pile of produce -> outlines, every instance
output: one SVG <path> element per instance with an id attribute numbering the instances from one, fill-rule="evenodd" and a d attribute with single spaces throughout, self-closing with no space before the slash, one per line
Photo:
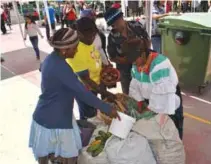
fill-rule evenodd
<path id="1" fill-rule="evenodd" d="M 93 156 L 91 157 L 95 157 L 99 155 L 103 150 L 106 142 L 112 135 L 111 133 L 107 132 L 107 133 L 103 131 L 99 131 L 98 135 L 99 134 L 96 138 L 95 136 L 95 140 L 88 146 L 87 151 L 89 153 Z"/>
<path id="2" fill-rule="evenodd" d="M 118 82 L 120 78 L 120 74 L 118 70 L 114 68 L 106 68 L 102 70 L 101 75 L 101 80 L 105 85 L 109 86 L 114 85 Z"/>
<path id="3" fill-rule="evenodd" d="M 152 111 L 148 110 L 148 104 L 145 102 L 143 102 L 141 107 L 139 106 L 137 101 L 134 99 L 124 94 L 116 94 L 116 96 L 119 102 L 121 102 L 125 109 L 124 113 L 134 118 L 136 118 L 136 120 L 139 120 L 143 118 L 148 119 L 149 119 L 155 116 L 156 114 Z"/>
<path id="4" fill-rule="evenodd" d="M 125 112 L 125 108 L 120 101 L 116 100 L 106 99 L 104 99 L 105 102 L 110 104 L 113 108 L 120 112 L 124 112 L 123 113 Z M 110 125 L 112 121 L 112 118 L 111 118 L 103 113 L 99 112 L 99 118 L 103 120 L 107 125 Z"/>
<path id="5" fill-rule="evenodd" d="M 134 99 L 124 94 L 116 94 L 116 100 L 112 100 L 106 99 L 104 101 L 110 104 L 116 109 L 121 112 L 126 114 L 134 118 L 136 118 L 136 120 L 139 120 L 143 118 L 148 119 L 149 119 L 155 116 L 156 114 L 152 111 L 148 110 L 147 106 L 149 105 L 145 102 L 144 101 L 141 107 L 139 106 L 137 101 Z M 100 118 L 103 119 L 106 124 L 110 125 L 112 120 L 111 118 L 107 116 L 102 113 L 100 113 Z"/>

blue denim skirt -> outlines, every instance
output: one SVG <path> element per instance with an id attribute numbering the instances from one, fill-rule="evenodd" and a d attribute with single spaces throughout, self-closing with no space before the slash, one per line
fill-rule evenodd
<path id="1" fill-rule="evenodd" d="M 35 121 L 33 119 L 31 126 L 30 136 L 29 143 L 29 147 L 32 148 L 36 161 L 38 158 L 47 156 L 52 153 L 54 153 L 56 157 L 60 156 L 64 158 L 68 158 L 77 157 L 79 153 L 79 150 L 82 149 L 82 145 L 81 141 L 80 130 L 77 124 L 75 119 L 73 119 L 73 129 L 48 129 L 40 125 Z"/>

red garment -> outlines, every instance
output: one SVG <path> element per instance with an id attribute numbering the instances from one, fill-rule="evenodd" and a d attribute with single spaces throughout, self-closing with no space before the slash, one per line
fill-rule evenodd
<path id="1" fill-rule="evenodd" d="M 2 14 L 2 17 L 5 22 L 7 19 L 7 13 L 6 15 L 5 10 Z"/>
<path id="2" fill-rule="evenodd" d="M 74 11 L 73 10 L 75 9 L 71 9 L 67 15 L 67 20 L 76 20 L 76 15 Z"/>
<path id="3" fill-rule="evenodd" d="M 167 13 L 171 12 L 172 6 L 171 2 L 167 2 L 166 9 L 166 13 Z"/>
<path id="4" fill-rule="evenodd" d="M 34 11 L 33 14 L 33 16 L 38 17 L 39 15 L 37 11 Z"/>
<path id="5" fill-rule="evenodd" d="M 112 6 L 112 8 L 116 8 L 117 9 L 121 8 L 121 5 L 118 3 L 114 3 Z"/>

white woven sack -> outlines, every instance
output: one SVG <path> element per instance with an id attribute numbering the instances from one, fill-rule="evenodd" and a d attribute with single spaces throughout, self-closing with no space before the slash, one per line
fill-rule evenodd
<path id="1" fill-rule="evenodd" d="M 137 121 L 132 130 L 143 136 L 147 138 L 156 160 L 158 164 L 185 164 L 185 152 L 183 144 L 179 137 L 178 131 L 176 128 L 174 123 L 168 115 L 166 115 L 160 114 L 148 120 L 144 119 Z"/>

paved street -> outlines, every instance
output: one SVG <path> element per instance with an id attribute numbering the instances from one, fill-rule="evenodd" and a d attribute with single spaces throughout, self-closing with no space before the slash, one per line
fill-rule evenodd
<path id="1" fill-rule="evenodd" d="M 24 44 L 19 30 L 17 25 L 15 25 L 12 32 L 9 34 L 1 36 L 1 51 L 6 61 L 1 66 L 1 73 L 2 79 L 0 82 L 0 98 L 1 102 L 0 113 L 0 164 L 36 164 L 31 151 L 28 147 L 28 139 L 31 117 L 39 95 L 40 93 L 40 74 L 38 70 L 40 63 L 36 60 L 34 52 L 28 39 L 25 46 Z M 202 96 L 195 93 L 185 92 L 183 93 L 185 117 L 184 134 L 184 141 L 187 159 L 187 164 L 211 164 L 211 158 L 210 154 L 211 146 L 211 89 L 208 87 Z M 46 56 L 52 50 L 45 39 L 39 39 L 39 46 L 41 50 L 41 59 L 43 60 Z M 77 104 L 75 103 L 74 113 L 76 117 L 78 117 Z M 118 88 L 113 90 L 114 93 L 120 91 L 119 85 Z M 45 37 L 45 30 L 41 29 L 44 35 Z"/>

